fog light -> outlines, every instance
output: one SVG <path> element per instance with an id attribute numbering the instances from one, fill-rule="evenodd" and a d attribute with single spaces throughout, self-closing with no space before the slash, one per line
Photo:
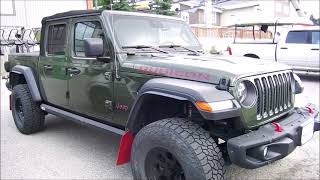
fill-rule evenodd
<path id="1" fill-rule="evenodd" d="M 268 147 L 265 147 L 263 151 L 263 154 L 265 158 L 266 156 L 268 151 Z"/>

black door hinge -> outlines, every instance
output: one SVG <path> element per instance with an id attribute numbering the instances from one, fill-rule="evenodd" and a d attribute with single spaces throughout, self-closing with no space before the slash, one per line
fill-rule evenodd
<path id="1" fill-rule="evenodd" d="M 105 100 L 105 107 L 108 112 L 113 111 L 113 105 L 112 101 L 108 100 Z"/>
<path id="2" fill-rule="evenodd" d="M 66 98 L 69 99 L 70 97 L 70 92 L 68 90 L 66 93 Z"/>

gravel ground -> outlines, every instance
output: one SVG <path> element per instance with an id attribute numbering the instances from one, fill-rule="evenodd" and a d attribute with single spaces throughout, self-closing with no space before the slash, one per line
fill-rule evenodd
<path id="1" fill-rule="evenodd" d="M 99 131 L 50 115 L 46 119 L 46 130 L 42 132 L 27 136 L 19 133 L 14 124 L 11 113 L 8 109 L 8 96 L 10 92 L 6 90 L 3 79 L 1 81 L 1 179 L 123 179 L 132 179 L 130 167 L 128 164 L 120 166 L 115 165 L 120 136 L 111 133 Z M 312 179 L 319 179 L 319 133 L 315 133 L 313 139 L 303 146 L 298 148 L 287 157 L 264 167 L 252 170 L 243 169 L 234 165 L 228 167 L 228 175 L 229 179 Z M 296 101 L 296 106 L 302 106 L 309 102 L 313 102 L 319 106 L 319 79 L 315 77 L 302 77 L 305 86 L 305 90 L 303 94 L 297 96 Z"/>

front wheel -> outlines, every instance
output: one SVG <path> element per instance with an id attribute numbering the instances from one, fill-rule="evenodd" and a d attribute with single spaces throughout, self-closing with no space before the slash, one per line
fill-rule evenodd
<path id="1" fill-rule="evenodd" d="M 224 179 L 225 174 L 224 161 L 220 150 L 215 142 L 205 130 L 193 122 L 178 118 L 171 118 L 154 122 L 141 129 L 135 137 L 133 144 L 131 156 L 131 166 L 133 173 L 134 179 L 163 180 L 195 180 Z"/>

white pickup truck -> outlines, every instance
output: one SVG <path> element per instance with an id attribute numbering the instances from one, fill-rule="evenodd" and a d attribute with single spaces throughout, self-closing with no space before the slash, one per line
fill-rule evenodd
<path id="1" fill-rule="evenodd" d="M 320 30 L 319 26 L 298 26 L 287 29 L 280 31 L 279 23 L 274 23 L 273 32 L 268 30 L 268 26 L 273 24 L 266 24 L 260 23 L 259 26 L 261 31 L 272 34 L 273 37 L 270 39 L 261 39 L 255 37 L 255 31 L 253 27 L 253 39 L 236 39 L 237 36 L 236 32 L 239 32 L 239 27 L 257 26 L 256 24 L 244 24 L 235 26 L 235 34 L 234 42 L 229 45 L 227 51 L 228 54 L 234 56 L 243 56 L 260 59 L 280 62 L 292 66 L 295 71 L 299 73 L 320 74 L 319 53 L 320 52 L 319 48 L 320 42 L 319 38 Z M 282 23 L 282 26 L 290 24 Z"/>

